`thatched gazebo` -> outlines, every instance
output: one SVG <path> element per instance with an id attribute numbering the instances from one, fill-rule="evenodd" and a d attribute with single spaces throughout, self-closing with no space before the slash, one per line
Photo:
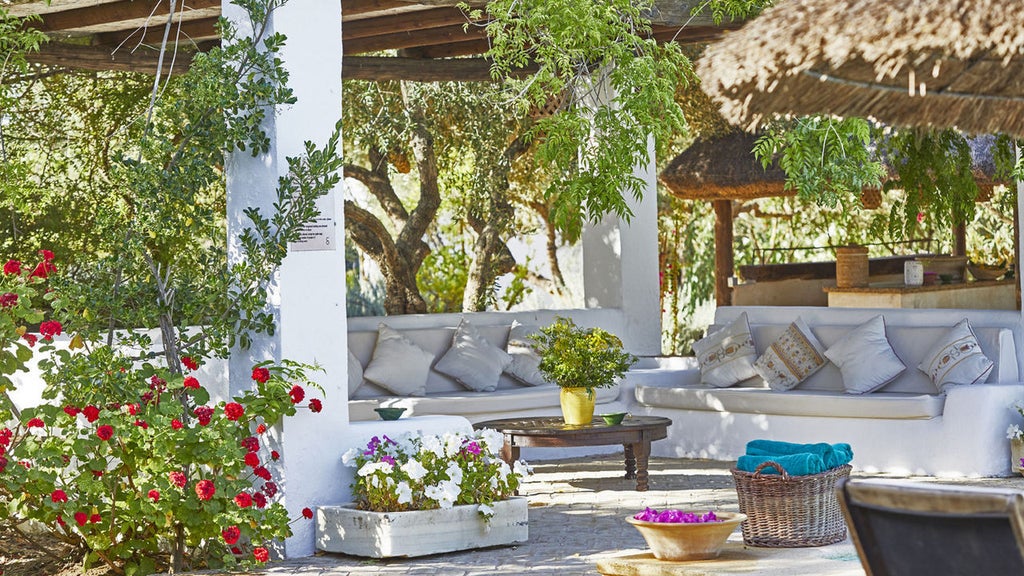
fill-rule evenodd
<path id="1" fill-rule="evenodd" d="M 705 91 L 722 105 L 723 114 L 731 121 L 752 130 L 774 116 L 820 114 L 871 117 L 892 126 L 954 127 L 972 134 L 1004 133 L 1024 138 L 1024 33 L 1024 13 L 996 0 L 788 0 L 773 7 L 707 50 L 698 67 Z"/>
<path id="2" fill-rule="evenodd" d="M 715 290 L 717 306 L 729 306 L 732 300 L 728 280 L 733 274 L 734 265 L 733 248 L 733 201 L 769 197 L 795 195 L 795 190 L 785 190 L 785 173 L 773 164 L 766 171 L 752 153 L 757 135 L 740 132 L 733 132 L 721 137 L 699 139 L 671 162 L 660 174 L 660 180 L 674 196 L 686 200 L 712 200 L 716 217 L 715 228 Z"/>

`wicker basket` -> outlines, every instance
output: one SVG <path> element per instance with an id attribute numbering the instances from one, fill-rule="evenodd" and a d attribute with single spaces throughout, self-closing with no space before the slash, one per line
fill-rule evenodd
<path id="1" fill-rule="evenodd" d="M 837 479 L 849 476 L 852 467 L 847 464 L 816 475 L 790 476 L 777 463 L 769 461 L 758 466 L 753 473 L 732 469 L 741 513 L 747 514 L 747 519 L 742 525 L 743 540 L 747 545 L 762 547 L 798 547 L 821 546 L 841 541 L 846 538 L 846 525 L 834 490 Z M 779 471 L 780 475 L 762 475 L 761 471 L 770 465 Z"/>
<path id="2" fill-rule="evenodd" d="M 847 288 L 868 287 L 869 269 L 868 248 L 864 246 L 843 246 L 836 248 L 836 286 L 840 288 Z"/>

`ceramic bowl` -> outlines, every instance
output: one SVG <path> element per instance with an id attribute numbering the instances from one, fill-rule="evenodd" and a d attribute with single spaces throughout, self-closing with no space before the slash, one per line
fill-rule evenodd
<path id="1" fill-rule="evenodd" d="M 397 407 L 383 407 L 381 408 L 375 408 L 374 411 L 377 412 L 381 419 L 386 421 L 390 421 L 399 419 L 407 408 Z"/>
<path id="2" fill-rule="evenodd" d="M 601 414 L 600 416 L 605 423 L 610 426 L 620 424 L 626 416 L 626 413 L 611 413 L 607 414 Z"/>
<path id="3" fill-rule="evenodd" d="M 715 512 L 721 521 L 704 523 L 661 523 L 641 521 L 629 516 L 625 519 L 641 533 L 655 557 L 660 560 L 678 561 L 712 559 L 717 557 L 729 536 L 747 517 L 743 514 L 737 513 Z"/>

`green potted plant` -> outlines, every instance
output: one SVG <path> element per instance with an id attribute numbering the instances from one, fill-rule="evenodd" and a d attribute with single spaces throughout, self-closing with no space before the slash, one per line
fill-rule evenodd
<path id="1" fill-rule="evenodd" d="M 585 425 L 590 423 L 593 416 L 595 399 L 594 388 L 611 387 L 632 365 L 636 359 L 633 355 L 623 351 L 621 339 L 600 328 L 580 328 L 570 318 L 556 317 L 555 322 L 531 336 L 540 357 L 539 369 L 546 379 L 561 387 L 561 406 L 565 423 L 573 425 Z"/>

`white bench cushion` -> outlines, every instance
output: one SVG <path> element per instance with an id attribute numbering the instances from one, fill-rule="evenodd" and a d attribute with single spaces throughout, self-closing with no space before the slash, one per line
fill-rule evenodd
<path id="1" fill-rule="evenodd" d="M 880 392 L 863 395 L 851 395 L 825 391 L 798 389 L 782 392 L 760 387 L 730 388 L 696 387 L 660 387 L 638 385 L 635 390 L 636 399 L 641 405 L 662 408 L 739 413 L 857 418 L 912 419 L 927 419 L 942 415 L 945 395 L 914 393 Z"/>

